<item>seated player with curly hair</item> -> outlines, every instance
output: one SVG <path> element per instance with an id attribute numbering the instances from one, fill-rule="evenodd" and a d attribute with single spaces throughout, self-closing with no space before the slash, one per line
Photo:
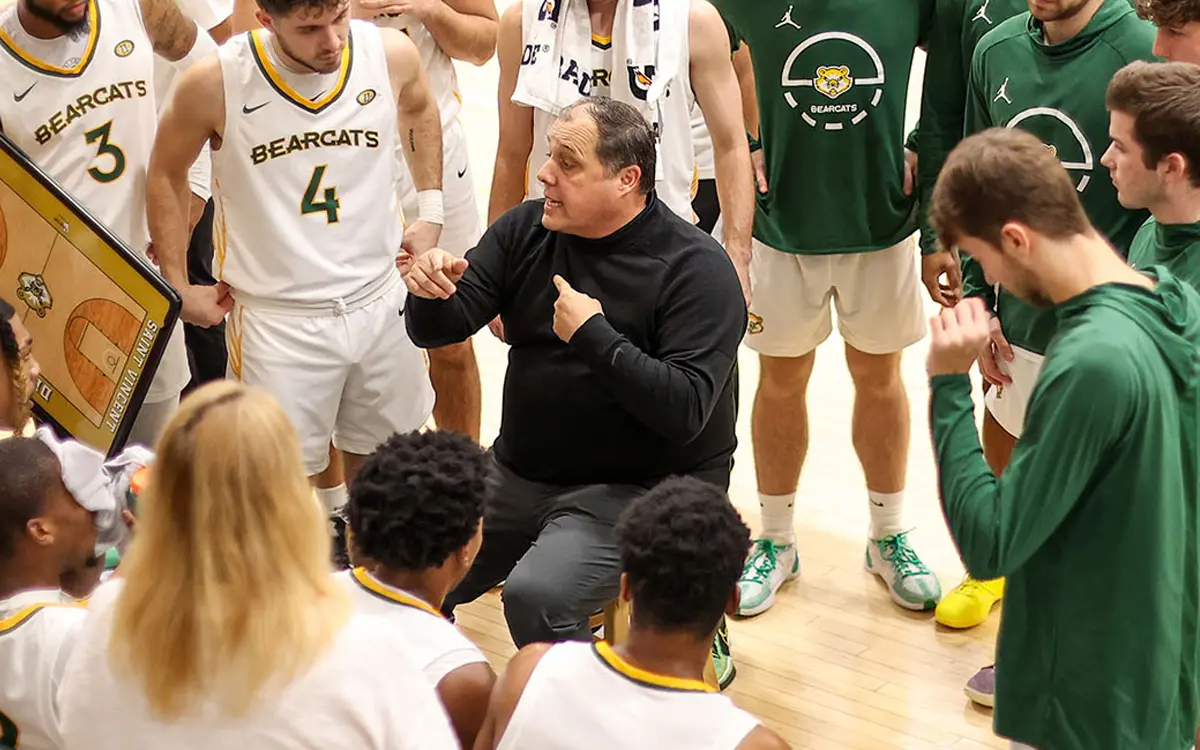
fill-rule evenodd
<path id="1" fill-rule="evenodd" d="M 616 646 L 575 642 L 527 645 L 512 659 L 497 685 L 475 750 L 575 750 L 584 736 L 588 747 L 619 747 L 629 750 L 663 750 L 704 747 L 713 750 L 777 750 L 789 744 L 702 680 L 713 637 L 724 614 L 735 614 L 739 601 L 737 585 L 750 544 L 749 531 L 720 489 L 696 479 L 675 477 L 666 480 L 624 510 L 615 530 L 620 561 L 620 598 L 631 603 L 632 617 L 627 642 Z"/>
<path id="2" fill-rule="evenodd" d="M 434 685 L 464 748 L 472 747 L 485 715 L 495 676 L 484 655 L 439 610 L 445 597 L 467 574 L 481 546 L 483 512 L 493 493 L 491 460 L 479 445 L 458 432 L 429 431 L 394 435 L 369 456 L 350 487 L 347 510 L 351 559 L 358 567 L 337 575 L 352 591 L 361 612 L 378 615 L 396 626 L 428 680 Z"/>

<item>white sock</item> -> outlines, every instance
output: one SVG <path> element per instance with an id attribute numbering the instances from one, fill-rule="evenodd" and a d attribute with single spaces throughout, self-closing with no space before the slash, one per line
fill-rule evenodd
<path id="1" fill-rule="evenodd" d="M 906 530 L 902 523 L 902 514 L 904 490 L 893 493 L 879 493 L 868 490 L 870 515 L 871 519 L 871 538 L 876 540 Z"/>
<path id="2" fill-rule="evenodd" d="M 329 488 L 316 488 L 315 493 L 327 515 L 331 515 L 348 501 L 348 494 L 346 484 L 342 484 L 335 487 Z"/>
<path id="3" fill-rule="evenodd" d="M 782 495 L 767 495 L 760 492 L 758 496 L 760 504 L 762 524 L 762 538 L 768 539 L 780 545 L 793 545 L 795 540 L 794 521 L 794 512 L 795 492 Z"/>

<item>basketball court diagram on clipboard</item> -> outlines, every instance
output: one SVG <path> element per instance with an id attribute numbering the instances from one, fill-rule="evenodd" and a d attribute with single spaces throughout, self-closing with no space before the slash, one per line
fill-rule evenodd
<path id="1" fill-rule="evenodd" d="M 0 136 L 0 296 L 12 303 L 33 337 L 41 372 L 34 399 L 41 415 L 70 435 L 107 453 L 121 448 L 179 314 L 179 297 L 141 258 L 126 247 L 26 159 L 23 154 Z"/>

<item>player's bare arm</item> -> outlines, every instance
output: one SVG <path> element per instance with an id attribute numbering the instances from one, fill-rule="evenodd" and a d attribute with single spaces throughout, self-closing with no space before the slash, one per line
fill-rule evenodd
<path id="1" fill-rule="evenodd" d="M 450 57 L 477 65 L 486 64 L 495 52 L 498 18 L 494 0 L 358 0 L 359 15 L 375 16 L 381 14 L 408 14 L 416 17 L 428 30 L 439 47 Z"/>
<path id="2" fill-rule="evenodd" d="M 443 136 L 438 106 L 416 47 L 409 37 L 394 28 L 380 28 L 379 32 L 387 55 L 392 87 L 396 93 L 399 128 L 399 142 L 417 190 L 420 214 L 405 227 L 403 249 L 414 256 L 433 248 L 439 242 L 443 220 L 442 187 L 443 165 Z"/>
<path id="3" fill-rule="evenodd" d="M 751 174 L 750 152 L 742 120 L 738 112 L 726 104 L 740 99 L 739 84 L 731 59 L 731 50 L 725 25 L 716 9 L 705 0 L 693 0 L 690 16 L 690 76 L 694 93 L 704 115 L 713 145 L 716 184 L 722 219 L 725 247 L 737 271 L 748 306 L 750 302 L 749 268 L 751 255 L 751 235 L 755 209 L 753 185 L 747 177 Z"/>
<path id="4" fill-rule="evenodd" d="M 139 0 L 144 22 L 155 52 L 160 56 L 171 62 L 178 62 L 187 57 L 201 36 L 210 42 L 210 49 L 215 51 L 215 43 L 206 35 L 199 34 L 199 27 L 180 12 L 174 0 Z"/>
<path id="5" fill-rule="evenodd" d="M 734 55 L 733 62 L 741 93 L 742 115 L 746 133 L 756 138 L 760 138 L 760 128 L 753 66 L 750 49 L 743 41 Z M 760 149 L 751 153 L 751 157 L 756 185 L 760 193 L 765 193 L 768 188 L 765 171 L 764 155 Z"/>
<path id="6" fill-rule="evenodd" d="M 496 676 L 488 662 L 477 662 L 457 668 L 443 677 L 437 687 L 437 693 L 450 718 L 453 727 L 463 748 L 472 748 L 484 722 L 493 688 L 496 682 Z"/>
<path id="7" fill-rule="evenodd" d="M 546 643 L 535 643 L 522 648 L 508 663 L 503 673 L 497 681 L 490 700 L 486 719 L 474 745 L 474 750 L 495 750 L 508 726 L 532 673 L 551 645 Z"/>
<path id="8" fill-rule="evenodd" d="M 183 302 L 182 315 L 185 321 L 204 326 L 220 323 L 232 303 L 226 286 L 222 284 L 213 287 L 193 286 L 189 283 L 186 264 L 188 240 L 188 208 L 191 195 L 188 172 L 206 142 L 211 142 L 214 150 L 220 147 L 225 113 L 224 95 L 219 61 L 214 55 L 193 65 L 178 78 L 175 89 L 160 113 L 160 121 L 150 159 L 147 180 L 147 210 L 149 227 L 154 254 L 165 279 L 180 292 Z"/>
<path id="9" fill-rule="evenodd" d="M 512 103 L 521 62 L 522 48 L 522 15 L 521 3 L 514 3 L 506 9 L 499 22 L 497 53 L 500 71 L 498 90 L 499 135 L 488 209 L 489 225 L 507 211 L 523 201 L 527 194 L 526 174 L 533 143 L 533 109 Z"/>

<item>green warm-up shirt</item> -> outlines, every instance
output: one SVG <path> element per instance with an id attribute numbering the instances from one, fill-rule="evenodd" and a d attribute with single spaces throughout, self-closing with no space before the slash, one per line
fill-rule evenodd
<path id="1" fill-rule="evenodd" d="M 1137 269 L 1144 269 L 1156 265 L 1165 266 L 1176 277 L 1200 289 L 1200 223 L 1161 225 L 1152 217 L 1139 230 L 1134 239 L 1128 257 L 1130 264 Z"/>
<path id="2" fill-rule="evenodd" d="M 935 0 L 711 0 L 738 38 L 749 45 L 754 67 L 762 143 L 769 191 L 759 195 L 753 236 L 772 248 L 801 255 L 865 252 L 891 247 L 916 231 L 916 195 L 904 195 L 904 120 L 908 85 L 913 54 L 932 24 Z"/>
<path id="3" fill-rule="evenodd" d="M 928 38 L 920 120 L 921 124 L 917 143 L 920 156 L 918 164 L 918 181 L 923 219 L 927 213 L 936 179 L 949 153 L 963 138 L 968 80 L 973 52 L 983 36 L 1008 18 L 1027 11 L 1027 0 L 937 0 L 935 21 Z M 926 220 L 922 220 L 921 247 L 924 254 L 935 249 L 935 237 Z"/>
<path id="4" fill-rule="evenodd" d="M 1033 391 L 1021 438 L 1003 475 L 995 477 L 982 456 L 968 375 L 933 377 L 930 418 L 944 516 L 966 567 L 978 580 L 1008 576 L 998 644 L 994 724 L 996 733 L 1044 750 L 1183 750 L 1191 745 L 1200 716 L 1200 550 L 1197 546 L 1200 497 L 1200 294 L 1161 267 L 1153 268 L 1157 289 L 1111 284 L 1096 287 L 1052 309 L 1059 324 Z"/>
<path id="5" fill-rule="evenodd" d="M 1034 134 L 1053 150 L 1070 174 L 1091 222 L 1124 256 L 1148 212 L 1122 208 L 1107 171 L 1099 161 L 1109 143 L 1109 115 L 1105 103 L 1107 87 L 1115 72 L 1134 60 L 1151 60 L 1156 27 L 1138 17 L 1127 0 L 1106 0 L 1089 23 L 1073 38 L 1051 46 L 1044 41 L 1042 25 L 1025 12 L 1000 24 L 979 42 L 972 60 L 967 99 L 965 133 L 975 133 L 992 126 L 1019 127 Z M 1043 354 L 1055 328 L 1054 314 L 1033 308 L 1002 289 L 998 300 L 976 260 L 963 256 L 963 295 L 985 297 L 1001 320 L 1004 335 L 1012 345 Z"/>

